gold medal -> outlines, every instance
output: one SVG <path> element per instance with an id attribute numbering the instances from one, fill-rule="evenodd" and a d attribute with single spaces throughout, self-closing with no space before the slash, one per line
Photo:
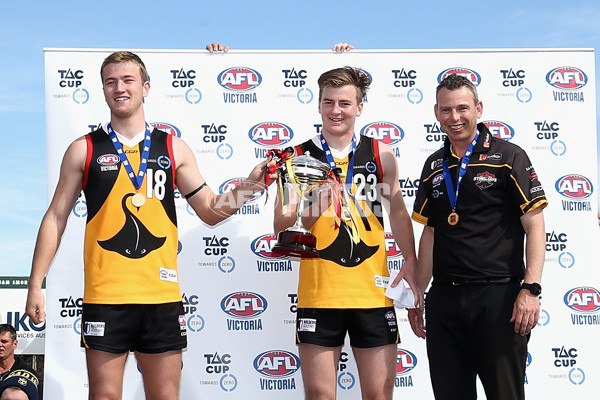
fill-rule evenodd
<path id="1" fill-rule="evenodd" d="M 459 221 L 459 217 L 457 213 L 454 210 L 449 214 L 448 219 L 448 223 L 452 226 L 456 225 L 458 222 Z"/>
<path id="2" fill-rule="evenodd" d="M 144 205 L 144 204 L 146 200 L 145 196 L 138 192 L 139 193 L 135 193 L 132 198 L 132 203 L 135 207 L 139 208 Z"/>

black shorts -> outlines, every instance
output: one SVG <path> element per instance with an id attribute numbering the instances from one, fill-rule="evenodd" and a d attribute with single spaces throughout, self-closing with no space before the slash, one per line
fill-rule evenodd
<path id="1" fill-rule="evenodd" d="M 186 320 L 182 302 L 159 304 L 124 304 L 112 305 L 84 303 L 82 308 L 81 331 L 81 347 L 118 354 L 133 351 L 153 354 L 182 349 L 187 347 L 187 339 Z"/>
<path id="2" fill-rule="evenodd" d="M 390 344 L 396 344 L 400 342 L 397 320 L 394 307 L 386 307 L 371 309 L 329 309 L 297 308 L 296 344 L 305 343 L 328 347 L 338 347 L 344 344 L 346 333 L 350 334 L 350 346 L 360 348 L 369 348 L 382 346 Z"/>

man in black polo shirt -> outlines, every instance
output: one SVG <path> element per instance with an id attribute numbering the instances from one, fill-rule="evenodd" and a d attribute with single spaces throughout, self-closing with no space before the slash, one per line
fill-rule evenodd
<path id="1" fill-rule="evenodd" d="M 427 350 L 433 389 L 436 399 L 476 400 L 476 375 L 481 379 L 488 400 L 524 399 L 524 381 L 528 342 L 531 330 L 537 324 L 540 308 L 539 295 L 545 248 L 545 230 L 542 210 L 547 204 L 543 189 L 526 153 L 516 145 L 493 137 L 484 124 L 476 124 L 484 109 L 474 85 L 463 76 L 451 75 L 442 81 L 437 88 L 435 114 L 447 136 L 444 147 L 430 156 L 424 165 L 412 217 L 416 221 L 425 225 L 419 247 L 419 278 L 423 289 L 427 288 L 433 275 L 433 281 L 425 302 L 427 322 L 425 329 L 422 310 L 409 310 L 409 319 L 415 335 L 427 339 Z"/>

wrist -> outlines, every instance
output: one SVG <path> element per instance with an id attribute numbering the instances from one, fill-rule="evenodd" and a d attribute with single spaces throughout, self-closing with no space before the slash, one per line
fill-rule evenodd
<path id="1" fill-rule="evenodd" d="M 521 288 L 521 290 L 525 290 L 529 291 L 532 295 L 537 296 L 541 295 L 542 289 L 540 284 L 536 282 L 532 282 L 534 283 L 522 283 Z"/>

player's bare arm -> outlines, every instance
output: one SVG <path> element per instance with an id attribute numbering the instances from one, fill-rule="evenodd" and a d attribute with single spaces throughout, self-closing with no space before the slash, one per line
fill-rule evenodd
<path id="1" fill-rule="evenodd" d="M 224 220 L 233 214 L 256 192 L 266 189 L 265 176 L 268 167 L 272 161 L 267 159 L 255 166 L 251 171 L 246 180 L 230 192 L 217 195 L 206 185 L 206 181 L 199 171 L 195 156 L 190 148 L 183 140 L 173 137 L 173 145 L 176 168 L 176 184 L 183 196 L 187 196 L 188 202 L 200 218 L 209 225 L 214 225 Z"/>
<path id="2" fill-rule="evenodd" d="M 66 151 L 61 166 L 59 180 L 51 203 L 41 222 L 33 256 L 32 267 L 28 285 L 29 287 L 26 308 L 26 312 L 36 325 L 45 319 L 45 301 L 41 289 L 43 280 L 58 249 L 68 218 L 75 203 L 81 192 L 82 186 L 86 153 L 86 140 L 82 137 L 73 142 Z"/>

